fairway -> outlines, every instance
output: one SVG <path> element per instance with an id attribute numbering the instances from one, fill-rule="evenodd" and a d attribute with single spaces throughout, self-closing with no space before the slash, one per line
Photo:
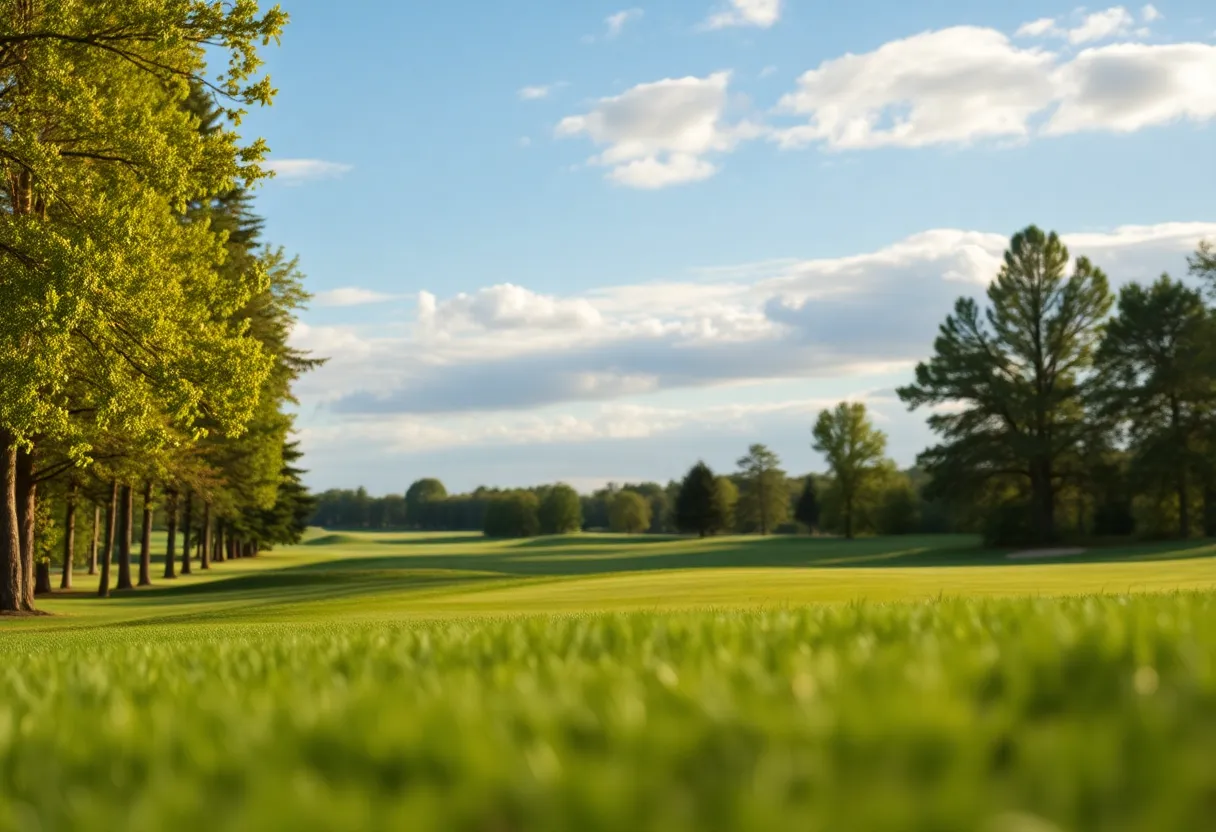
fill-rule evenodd
<path id="1" fill-rule="evenodd" d="M 1199 829 L 1216 791 L 1216 563 L 1211 546 L 1146 544 L 1047 562 L 1013 562 L 964 536 L 874 539 L 726 538 L 704 540 L 594 536 L 499 542 L 458 535 L 312 533 L 302 545 L 100 601 L 86 589 L 44 600 L 51 616 L 0 619 L 0 830 L 432 829 L 504 832 L 531 830 L 919 830 L 939 832 L 1110 829 L 1155 831 Z"/>
<path id="2" fill-rule="evenodd" d="M 256 558 L 219 564 L 211 570 L 97 603 L 89 576 L 77 574 L 75 593 L 51 597 L 41 604 L 54 617 L 4 621 L 0 628 L 52 629 L 144 620 L 322 621 L 367 621 L 450 617 L 793 606 L 858 601 L 910 601 L 955 597 L 1050 596 L 1216 589 L 1216 546 L 1206 543 L 1141 544 L 1041 562 L 1008 560 L 1006 554 L 983 551 L 973 537 L 933 536 L 846 541 L 832 538 L 741 538 L 691 539 L 584 535 L 523 541 L 489 541 L 470 535 L 335 533 L 313 530 L 303 544 Z"/>

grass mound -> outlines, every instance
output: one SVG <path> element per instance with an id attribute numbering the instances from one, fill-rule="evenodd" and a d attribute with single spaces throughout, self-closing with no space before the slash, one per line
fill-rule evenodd
<path id="1" fill-rule="evenodd" d="M 863 829 L 867 830 L 1112 829 L 1158 831 L 1206 828 L 1216 793 L 1216 595 L 1199 593 L 1045 600 L 963 600 L 884 606 L 853 604 L 794 610 L 544 617 L 405 625 L 186 625 L 7 633 L 0 643 L 0 829 L 210 829 L 691 830 Z"/>

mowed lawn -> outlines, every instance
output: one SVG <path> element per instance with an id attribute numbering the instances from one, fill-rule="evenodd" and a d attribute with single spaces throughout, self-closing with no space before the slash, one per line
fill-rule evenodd
<path id="1" fill-rule="evenodd" d="M 1216 811 L 1216 559 L 1208 544 L 1136 546 L 1036 564 L 981 551 L 973 539 L 948 537 L 855 541 L 776 539 L 663 540 L 592 537 L 493 543 L 468 536 L 314 533 L 304 545 L 100 601 L 78 574 L 78 593 L 41 601 L 54 616 L 0 620 L 0 831 L 437 830 L 460 832 L 741 832 L 866 830 L 870 832 L 1168 832 L 1208 829 Z"/>
<path id="2" fill-rule="evenodd" d="M 945 597 L 1050 596 L 1216 589 L 1216 545 L 1207 542 L 1147 544 L 1096 550 L 1074 557 L 1027 561 L 981 550 L 976 539 L 960 535 L 850 540 L 823 538 L 720 538 L 704 540 L 594 535 L 515 541 L 489 541 L 474 535 L 328 532 L 313 530 L 302 545 L 247 560 L 226 563 L 175 581 L 160 581 L 160 562 L 152 570 L 157 585 L 100 602 L 93 597 L 96 579 L 77 572 L 75 592 L 40 601 L 55 618 L 2 622 L 0 627 L 44 629 L 107 622 L 209 618 L 236 620 L 381 620 L 459 616 L 770 607 L 857 601 L 911 601 Z"/>

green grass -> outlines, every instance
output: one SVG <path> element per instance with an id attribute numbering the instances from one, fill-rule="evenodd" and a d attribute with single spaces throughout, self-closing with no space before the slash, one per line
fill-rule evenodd
<path id="1" fill-rule="evenodd" d="M 595 536 L 526 542 L 488 542 L 464 537 L 317 533 L 302 546 L 101 602 L 82 593 L 43 602 L 53 617 L 0 620 L 0 830 L 429 829 L 510 832 L 517 830 L 992 830 L 996 831 L 1206 829 L 1216 813 L 1216 557 L 1208 544 L 1135 546 L 1057 562 L 1013 563 L 964 537 L 869 540 L 633 540 Z"/>

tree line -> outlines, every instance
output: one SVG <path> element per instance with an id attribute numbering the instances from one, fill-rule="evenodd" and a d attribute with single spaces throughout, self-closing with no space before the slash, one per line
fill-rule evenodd
<path id="1" fill-rule="evenodd" d="M 450 495 L 437 479 L 418 480 L 404 493 L 373 498 L 365 489 L 331 490 L 317 495 L 312 524 L 329 529 L 482 532 L 491 537 L 525 537 L 595 531 L 629 534 L 788 534 L 814 532 L 904 534 L 933 528 L 933 507 L 919 505 L 918 488 L 923 476 L 915 471 L 900 471 L 885 456 L 885 436 L 874 430 L 878 440 L 876 464 L 864 482 L 846 493 L 833 475 L 788 476 L 777 455 L 761 443 L 751 446 L 731 474 L 717 474 L 704 463 L 696 463 L 682 480 L 609 485 L 583 496 L 562 483 L 518 489 L 478 488 L 468 493 Z"/>
<path id="2" fill-rule="evenodd" d="M 827 461 L 827 472 L 789 478 L 770 449 L 754 444 L 727 475 L 698 462 L 680 482 L 613 485 L 581 497 L 564 484 L 509 490 L 483 488 L 450 497 L 439 480 L 419 480 L 402 496 L 371 498 L 365 490 L 325 492 L 312 521 L 326 527 L 478 531 L 500 538 L 590 530 L 661 534 L 782 533 L 817 530 L 840 535 L 978 531 L 992 545 L 1047 544 L 1064 539 L 1216 536 L 1216 247 L 1204 243 L 1190 260 L 1189 282 L 1165 275 L 1148 285 L 1128 283 L 1115 295 L 1105 274 L 1084 256 L 1073 258 L 1058 236 L 1032 226 L 1014 236 L 985 299 L 960 298 L 940 328 L 930 356 L 897 395 L 912 410 L 925 410 L 938 442 L 920 455 L 914 468 L 902 471 L 886 456 L 887 437 L 874 427 L 863 404 L 846 402 L 823 412 L 811 427 L 811 444 Z"/>
<path id="3" fill-rule="evenodd" d="M 97 574 L 97 594 L 152 583 L 151 530 L 159 522 L 168 531 L 163 578 L 297 540 L 312 510 L 291 438 L 291 383 L 318 362 L 287 345 L 296 312 L 307 299 L 295 261 L 263 240 L 262 221 L 253 211 L 250 189 L 266 175 L 264 141 L 244 141 L 237 130 L 248 107 L 269 105 L 275 92 L 261 69 L 260 47 L 279 38 L 287 19 L 278 7 L 262 12 L 255 3 L 218 4 L 205 0 L 89 0 L 6 0 L 0 11 L 0 304 L 6 312 L 0 324 L 0 613 L 32 613 L 36 593 L 51 591 L 51 566 L 58 561 L 61 588 L 72 588 L 74 563 Z"/>

